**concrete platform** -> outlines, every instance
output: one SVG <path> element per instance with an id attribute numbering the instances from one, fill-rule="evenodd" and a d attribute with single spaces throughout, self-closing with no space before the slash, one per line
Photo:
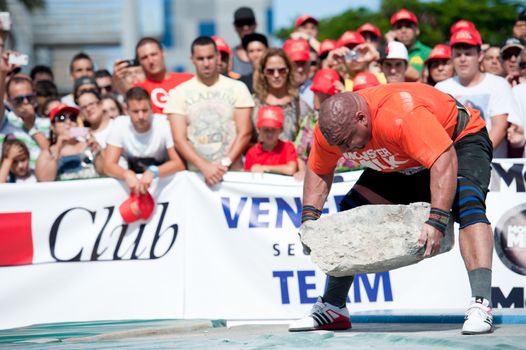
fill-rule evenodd
<path id="1" fill-rule="evenodd" d="M 144 321 L 126 321 L 41 325 L 0 332 L 0 349 L 118 349 L 136 350 L 143 349 L 317 349 L 440 349 L 446 348 L 463 349 L 526 349 L 526 319 L 524 311 L 510 310 L 497 310 L 495 319 L 500 320 L 491 334 L 475 336 L 465 336 L 460 334 L 461 322 L 461 313 L 430 311 L 426 313 L 406 310 L 369 313 L 351 314 L 353 329 L 345 331 L 288 332 L 288 321 L 246 321 L 174 320 Z"/>

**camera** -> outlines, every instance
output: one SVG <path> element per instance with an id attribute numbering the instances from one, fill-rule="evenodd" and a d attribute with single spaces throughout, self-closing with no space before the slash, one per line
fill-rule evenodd
<path id="1" fill-rule="evenodd" d="M 9 54 L 8 62 L 9 64 L 23 66 L 28 65 L 29 59 L 28 55 L 15 52 L 13 52 Z"/>
<path id="2" fill-rule="evenodd" d="M 0 30 L 3 31 L 10 31 L 11 29 L 11 22 L 10 13 L 8 12 L 0 12 Z"/>
<path id="3" fill-rule="evenodd" d="M 70 131 L 70 136 L 73 138 L 84 140 L 88 135 L 88 129 L 84 127 L 71 127 L 69 131 Z"/>
<path id="4" fill-rule="evenodd" d="M 348 50 L 350 51 L 346 53 L 345 58 L 346 61 L 351 61 L 356 60 L 359 56 L 359 55 L 356 51 L 352 50 Z"/>
<path id="5" fill-rule="evenodd" d="M 123 61 L 126 62 L 128 67 L 140 66 L 139 65 L 139 63 L 137 59 L 128 59 Z"/>

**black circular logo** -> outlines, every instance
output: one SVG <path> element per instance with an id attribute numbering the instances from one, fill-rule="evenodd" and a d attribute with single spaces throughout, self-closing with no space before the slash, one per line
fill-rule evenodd
<path id="1" fill-rule="evenodd" d="M 494 231 L 494 241 L 497 254 L 506 267 L 516 273 L 526 276 L 526 204 L 522 204 L 507 211 L 500 219 Z"/>

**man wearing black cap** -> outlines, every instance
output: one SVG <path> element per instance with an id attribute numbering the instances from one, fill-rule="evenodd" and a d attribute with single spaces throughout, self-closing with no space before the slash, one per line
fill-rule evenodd
<path id="1" fill-rule="evenodd" d="M 234 14 L 234 27 L 241 40 L 247 35 L 255 32 L 257 24 L 253 10 L 247 7 L 239 7 Z M 252 72 L 252 66 L 248 58 L 246 50 L 244 49 L 242 45 L 237 45 L 234 49 L 232 68 L 232 71 L 242 75 L 248 74 Z"/>
<path id="2" fill-rule="evenodd" d="M 77 99 L 81 92 L 90 90 L 94 90 L 100 93 L 99 89 L 96 83 L 96 79 L 94 77 L 90 76 L 83 76 L 76 79 L 75 78 L 74 84 L 74 88 L 73 93 L 75 105 L 77 105 Z"/>
<path id="3" fill-rule="evenodd" d="M 247 54 L 248 59 L 251 64 L 253 68 L 250 74 L 242 75 L 239 80 L 246 84 L 251 94 L 254 93 L 253 86 L 253 73 L 258 65 L 261 58 L 265 53 L 268 48 L 268 41 L 265 35 L 258 33 L 252 33 L 247 35 L 242 38 L 242 45 Z"/>

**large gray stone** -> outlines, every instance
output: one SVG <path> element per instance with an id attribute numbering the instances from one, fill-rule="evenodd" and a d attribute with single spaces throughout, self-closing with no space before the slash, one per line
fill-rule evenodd
<path id="1" fill-rule="evenodd" d="M 430 207 L 429 203 L 414 203 L 409 205 L 366 205 L 311 221 L 305 223 L 300 230 L 302 242 L 311 248 L 311 259 L 328 275 L 339 277 L 363 273 L 376 273 L 390 270 L 417 263 L 422 260 L 425 247 L 418 247 L 418 239 L 424 222 L 428 219 Z M 454 244 L 453 223 L 451 219 L 445 236 L 441 241 L 439 254 L 451 250 Z"/>

